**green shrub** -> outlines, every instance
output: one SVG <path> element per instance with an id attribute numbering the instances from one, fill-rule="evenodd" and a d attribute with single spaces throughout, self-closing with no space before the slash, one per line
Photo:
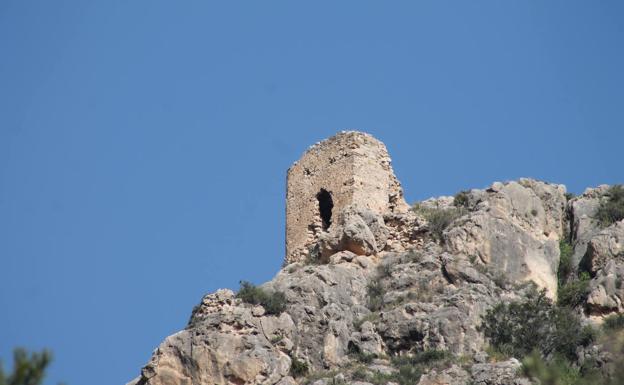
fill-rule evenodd
<path id="1" fill-rule="evenodd" d="M 528 354 L 540 343 L 546 340 L 550 331 L 550 315 L 552 308 L 552 304 L 543 291 L 539 292 L 532 290 L 524 300 L 507 303 L 500 303 L 489 309 L 483 317 L 483 322 L 481 329 L 489 340 L 491 345 L 501 353 L 516 357 L 522 357 Z"/>
<path id="2" fill-rule="evenodd" d="M 286 310 L 287 301 L 283 292 L 269 292 L 246 281 L 240 281 L 240 288 L 237 294 L 237 298 L 239 298 L 246 303 L 263 306 L 267 314 L 279 315 Z"/>
<path id="3" fill-rule="evenodd" d="M 561 306 L 576 307 L 584 304 L 589 294 L 589 278 L 587 274 L 582 274 L 580 278 L 574 281 L 570 281 L 560 286 L 558 290 L 558 305 Z"/>
<path id="4" fill-rule="evenodd" d="M 298 359 L 295 357 L 291 357 L 291 360 L 290 375 L 295 378 L 301 377 L 306 375 L 309 371 L 309 367 L 307 363 Z"/>
<path id="5" fill-rule="evenodd" d="M 380 263 L 377 268 L 378 278 L 381 279 L 387 278 L 391 277 L 392 273 L 392 265 L 389 263 Z"/>
<path id="6" fill-rule="evenodd" d="M 365 364 L 369 364 L 373 362 L 374 359 L 378 358 L 377 354 L 371 353 L 366 353 L 359 351 L 356 353 L 352 353 L 351 356 L 357 361 Z"/>
<path id="7" fill-rule="evenodd" d="M 274 335 L 270 340 L 270 341 L 272 344 L 276 344 L 282 341 L 285 338 L 281 335 Z"/>
<path id="8" fill-rule="evenodd" d="M 425 207 L 419 204 L 415 204 L 412 209 L 416 212 L 421 214 L 427 220 L 429 232 L 439 241 L 442 241 L 444 230 L 454 221 L 466 213 L 465 207 L 435 208 Z"/>
<path id="9" fill-rule="evenodd" d="M 570 192 L 566 192 L 564 195 L 566 199 L 566 200 L 570 200 L 574 198 L 575 198 L 575 194 Z"/>
<path id="10" fill-rule="evenodd" d="M 470 203 L 470 192 L 465 190 L 458 193 L 454 196 L 453 206 L 459 207 L 468 208 Z"/>
<path id="11" fill-rule="evenodd" d="M 563 285 L 568 278 L 571 274 L 573 270 L 573 263 L 572 261 L 573 249 L 572 245 L 568 242 L 566 240 L 562 239 L 559 244 L 560 256 L 560 261 L 558 269 L 558 280 L 559 286 Z"/>
<path id="12" fill-rule="evenodd" d="M 601 200 L 599 207 L 596 213 L 596 217 L 601 225 L 601 226 L 605 227 L 623 219 L 624 219 L 624 185 L 614 185 L 609 188 L 606 194 L 608 198 Z"/>
<path id="13" fill-rule="evenodd" d="M 549 362 L 544 361 L 538 352 L 536 351 L 524 358 L 521 369 L 522 374 L 531 379 L 538 380 L 541 385 L 581 385 L 581 374 L 578 368 L 573 367 L 568 361 L 560 358 L 555 358 Z"/>
<path id="14" fill-rule="evenodd" d="M 364 381 L 368 379 L 368 374 L 367 370 L 363 367 L 359 366 L 352 374 L 351 376 L 353 380 L 360 381 Z"/>
<path id="15" fill-rule="evenodd" d="M 606 330 L 611 330 L 616 331 L 624 329 L 624 314 L 616 314 L 608 316 L 604 319 L 603 328 Z"/>
<path id="16" fill-rule="evenodd" d="M 392 374 L 391 379 L 400 384 L 401 385 L 415 385 L 419 382 L 423 372 L 421 368 L 417 366 L 404 365 L 398 367 L 396 372 Z"/>
<path id="17" fill-rule="evenodd" d="M 536 349 L 546 355 L 554 353 L 573 359 L 576 354 L 576 346 L 585 345 L 591 341 L 578 316 L 571 309 L 555 307 L 543 290 L 538 292 L 533 287 L 522 300 L 505 303 L 500 303 L 489 309 L 483 317 L 483 322 L 480 329 L 489 340 L 492 347 L 503 354 L 520 358 L 526 356 Z"/>
<path id="18" fill-rule="evenodd" d="M 352 374 L 352 379 L 360 381 L 365 381 L 377 385 L 384 385 L 390 382 L 398 383 L 400 385 L 417 385 L 422 374 L 428 369 L 434 368 L 439 369 L 449 367 L 452 360 L 452 355 L 445 351 L 435 350 L 430 350 L 406 356 L 399 356 L 391 358 L 391 362 L 397 371 L 387 374 L 379 372 L 370 373 L 361 366 L 356 369 Z"/>
<path id="19" fill-rule="evenodd" d="M 391 363 L 398 371 L 388 376 L 387 381 L 397 382 L 401 385 L 413 385 L 418 383 L 422 374 L 427 369 L 434 368 L 441 369 L 449 366 L 452 360 L 452 356 L 449 352 L 440 350 L 428 350 L 411 355 L 399 356 L 391 358 Z"/>
<path id="20" fill-rule="evenodd" d="M 369 283 L 367 287 L 368 301 L 368 308 L 372 311 L 376 311 L 380 310 L 383 306 L 383 298 L 385 293 L 385 289 L 380 281 L 375 280 Z"/>
<path id="21" fill-rule="evenodd" d="M 552 312 L 551 317 L 552 330 L 549 336 L 549 341 L 546 346 L 545 353 L 553 352 L 571 361 L 576 360 L 577 356 L 576 351 L 579 346 L 587 346 L 593 342 L 596 338 L 596 333 L 591 326 L 583 326 L 578 316 L 571 308 L 565 307 L 555 307 Z"/>

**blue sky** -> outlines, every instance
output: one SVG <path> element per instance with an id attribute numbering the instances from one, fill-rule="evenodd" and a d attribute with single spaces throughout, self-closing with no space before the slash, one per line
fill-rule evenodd
<path id="1" fill-rule="evenodd" d="M 285 171 L 308 146 L 345 128 L 368 131 L 386 143 L 409 202 L 525 176 L 566 184 L 574 194 L 597 184 L 624 182 L 622 147 L 624 140 L 624 4 L 620 1 L 342 1 L 336 2 L 252 1 L 38 1 L 4 0 L 0 2 L 0 304 L 0 355 L 6 362 L 14 346 L 53 349 L 55 356 L 47 384 L 122 384 L 134 377 L 162 339 L 185 325 L 192 308 L 204 294 L 221 287 L 237 288 L 240 279 L 261 283 L 277 272 L 284 254 Z"/>

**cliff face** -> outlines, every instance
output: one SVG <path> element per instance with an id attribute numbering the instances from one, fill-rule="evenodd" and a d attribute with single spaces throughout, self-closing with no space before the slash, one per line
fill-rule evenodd
<path id="1" fill-rule="evenodd" d="M 305 220 L 318 225 L 312 237 L 305 239 L 306 245 L 286 259 L 284 268 L 270 281 L 260 286 L 264 292 L 284 294 L 285 310 L 276 312 L 263 305 L 246 303 L 227 288 L 205 296 L 194 310 L 186 328 L 163 341 L 132 385 L 251 384 L 285 384 L 381 383 L 399 370 L 391 364 L 391 357 L 409 357 L 424 352 L 444 352 L 455 359 L 442 368 L 426 368 L 412 383 L 427 384 L 527 384 L 531 381 L 518 375 L 519 362 L 515 358 L 495 360 L 486 353 L 487 342 L 480 328 L 483 314 L 495 304 L 521 298 L 532 285 L 543 288 L 549 298 L 557 299 L 561 240 L 572 243 L 572 274 L 581 269 L 589 273 L 589 296 L 574 308 L 587 322 L 598 322 L 606 315 L 623 311 L 624 289 L 621 284 L 624 273 L 624 221 L 606 226 L 598 222 L 597 213 L 601 200 L 609 198 L 607 186 L 587 190 L 583 195 L 569 200 L 564 186 L 527 179 L 512 182 L 496 183 L 486 189 L 465 191 L 453 197 L 429 199 L 408 210 L 404 204 L 368 205 L 365 194 L 354 202 L 342 201 L 330 209 L 331 221 L 324 226 L 320 210 L 306 214 Z M 390 203 L 389 192 L 402 200 L 402 193 L 387 159 L 383 182 L 370 199 Z M 318 179 L 295 205 L 309 205 L 319 188 L 336 196 L 336 177 L 330 184 Z M 353 150 L 353 141 L 343 139 L 344 155 Z M 378 169 L 379 157 L 372 158 L 370 167 Z M 300 161 L 291 171 L 308 163 Z M 339 146 L 331 149 L 340 154 L 343 148 Z M 349 134 L 361 139 L 363 134 Z M 366 164 L 366 157 L 357 161 Z"/>

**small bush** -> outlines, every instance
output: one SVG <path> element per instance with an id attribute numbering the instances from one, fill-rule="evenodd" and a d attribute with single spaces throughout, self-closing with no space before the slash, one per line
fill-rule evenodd
<path id="1" fill-rule="evenodd" d="M 419 204 L 413 206 L 414 211 L 424 216 L 428 223 L 429 230 L 433 237 L 442 242 L 444 230 L 454 221 L 466 213 L 465 207 L 439 208 L 433 208 L 425 207 Z"/>
<path id="2" fill-rule="evenodd" d="M 240 281 L 240 288 L 237 294 L 237 298 L 239 298 L 246 303 L 263 306 L 267 314 L 279 315 L 286 310 L 287 301 L 283 292 L 269 292 L 246 281 Z"/>
<path id="3" fill-rule="evenodd" d="M 368 284 L 367 288 L 368 300 L 368 308 L 372 311 L 376 311 L 380 310 L 383 306 L 383 299 L 385 292 L 385 290 L 381 282 L 377 281 L 373 281 Z"/>
<path id="4" fill-rule="evenodd" d="M 461 191 L 454 196 L 453 206 L 459 207 L 468 208 L 470 203 L 469 197 L 470 199 L 469 191 L 463 190 L 465 191 Z"/>
<path id="5" fill-rule="evenodd" d="M 510 284 L 509 278 L 508 277 L 504 271 L 498 271 L 492 278 L 493 282 L 499 287 L 503 289 L 506 289 Z"/>
<path id="6" fill-rule="evenodd" d="M 392 265 L 389 263 L 381 263 L 377 268 L 378 278 L 381 279 L 391 277 L 392 273 Z"/>
<path id="7" fill-rule="evenodd" d="M 545 290 L 539 292 L 535 289 L 531 289 L 527 294 L 526 298 L 508 303 L 500 303 L 489 309 L 483 317 L 483 322 L 480 328 L 489 340 L 491 346 L 503 354 L 520 358 L 526 356 L 536 349 L 545 355 L 556 353 L 571 359 L 575 358 L 577 346 L 587 344 L 592 340 L 588 335 L 588 331 L 583 328 L 580 319 L 570 308 L 556 308 L 545 295 Z"/>
<path id="8" fill-rule="evenodd" d="M 550 327 L 549 319 L 552 306 L 544 291 L 538 293 L 533 289 L 525 300 L 508 303 L 499 303 L 485 313 L 481 328 L 485 335 L 490 341 L 491 346 L 504 354 L 516 357 L 522 357 L 528 354 L 541 342 L 547 339 Z"/>
<path id="9" fill-rule="evenodd" d="M 449 367 L 453 357 L 447 351 L 433 350 L 429 350 L 412 355 L 393 357 L 391 360 L 392 365 L 397 369 L 394 373 L 386 374 L 380 372 L 368 373 L 363 367 L 359 367 L 352 375 L 353 380 L 366 381 L 376 385 L 384 385 L 390 382 L 397 383 L 401 385 L 414 385 L 418 384 L 422 374 L 428 369 L 434 368 L 439 369 Z"/>
<path id="10" fill-rule="evenodd" d="M 568 278 L 571 274 L 573 270 L 573 263 L 572 261 L 573 249 L 572 245 L 568 242 L 566 240 L 562 239 L 559 244 L 560 256 L 560 261 L 558 269 L 558 280 L 559 286 L 563 285 Z"/>
<path id="11" fill-rule="evenodd" d="M 291 360 L 290 375 L 295 378 L 301 377 L 306 375 L 309 371 L 309 367 L 307 363 L 298 359 L 295 357 L 291 357 Z"/>
<path id="12" fill-rule="evenodd" d="M 549 385 L 573 385 L 580 384 L 581 376 L 579 369 L 574 367 L 567 361 L 560 358 L 556 358 L 549 362 L 544 361 L 538 352 L 534 351 L 532 354 L 524 358 L 521 369 L 522 374 L 531 379 L 538 380 L 540 384 Z"/>
<path id="13" fill-rule="evenodd" d="M 609 188 L 606 194 L 608 198 L 602 200 L 596 213 L 596 217 L 601 226 L 605 227 L 624 219 L 624 185 L 614 185 Z"/>
<path id="14" fill-rule="evenodd" d="M 596 336 L 595 332 L 591 326 L 583 327 L 578 317 L 571 308 L 563 307 L 557 307 L 553 309 L 551 317 L 552 330 L 549 336 L 549 341 L 545 352 L 553 352 L 571 361 L 576 360 L 577 356 L 576 353 L 578 346 L 587 346 L 595 340 Z"/>
<path id="15" fill-rule="evenodd" d="M 374 359 L 378 358 L 377 354 L 371 353 L 366 353 L 359 351 L 358 352 L 349 354 L 357 361 L 366 364 L 370 364 L 372 363 Z"/>
<path id="16" fill-rule="evenodd" d="M 367 370 L 363 367 L 359 366 L 352 374 L 351 376 L 353 380 L 360 381 L 364 381 L 368 379 L 368 374 Z"/>
<path id="17" fill-rule="evenodd" d="M 570 200 L 574 198 L 575 198 L 575 194 L 570 192 L 566 192 L 564 195 L 566 199 L 566 200 Z"/>
<path id="18" fill-rule="evenodd" d="M 391 376 L 393 380 L 401 385 L 415 385 L 419 382 L 423 372 L 420 367 L 407 365 L 397 367 L 398 371 Z"/>
<path id="19" fill-rule="evenodd" d="M 577 280 L 568 282 L 559 287 L 558 292 L 558 306 L 576 307 L 584 304 L 589 294 L 589 278 L 587 275 L 583 275 Z"/>
<path id="20" fill-rule="evenodd" d="M 606 330 L 616 331 L 624 329 L 624 314 L 615 314 L 609 316 L 604 319 L 603 328 Z"/>
<path id="21" fill-rule="evenodd" d="M 438 369 L 449 366 L 453 356 L 448 352 L 440 350 L 428 350 L 411 355 L 394 357 L 391 360 L 392 364 L 398 371 L 390 375 L 389 381 L 397 382 L 401 385 L 413 385 L 418 383 L 423 372 L 427 369 L 434 367 Z"/>

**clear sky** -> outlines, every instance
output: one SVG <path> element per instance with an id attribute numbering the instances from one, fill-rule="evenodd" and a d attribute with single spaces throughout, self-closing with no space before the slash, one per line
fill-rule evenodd
<path id="1" fill-rule="evenodd" d="M 184 327 L 193 306 L 206 293 L 221 287 L 237 288 L 240 279 L 264 282 L 278 271 L 284 252 L 285 171 L 308 146 L 345 128 L 370 132 L 387 144 L 409 202 L 526 176 L 566 184 L 574 194 L 597 184 L 624 182 L 624 3 L 620 1 L 311 1 L 46 1 L 0 0 L 0 9 L 0 356 L 7 360 L 13 347 L 51 348 L 56 355 L 47 384 L 94 385 L 122 384 L 136 376 L 162 338 Z"/>

